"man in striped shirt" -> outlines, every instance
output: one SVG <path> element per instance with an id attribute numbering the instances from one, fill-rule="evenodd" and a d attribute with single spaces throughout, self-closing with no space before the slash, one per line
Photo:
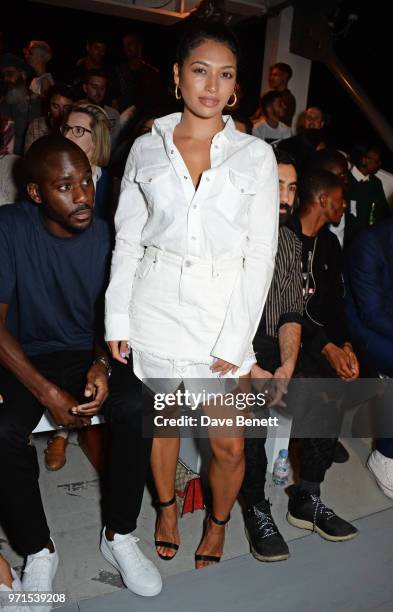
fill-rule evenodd
<path id="1" fill-rule="evenodd" d="M 252 370 L 252 377 L 265 379 L 273 377 L 277 383 L 277 395 L 272 404 L 277 404 L 294 372 L 301 342 L 301 336 L 303 307 L 302 284 L 301 243 L 293 231 L 284 226 L 292 213 L 296 197 L 297 175 L 293 160 L 286 152 L 276 151 L 280 189 L 280 227 L 274 274 L 262 317 L 253 343 L 258 363 Z M 251 545 L 252 553 L 257 560 L 266 561 L 286 560 L 289 556 L 288 546 L 276 527 L 270 511 L 270 503 L 265 497 L 265 482 L 267 463 L 264 439 L 245 437 L 245 475 L 241 492 L 246 507 L 245 514 L 246 531 Z"/>

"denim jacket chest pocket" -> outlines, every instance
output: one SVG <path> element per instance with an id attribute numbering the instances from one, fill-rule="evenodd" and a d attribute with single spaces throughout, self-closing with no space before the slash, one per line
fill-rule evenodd
<path id="1" fill-rule="evenodd" d="M 232 221 L 244 218 L 248 211 L 248 208 L 252 198 L 257 192 L 257 182 L 253 176 L 237 171 L 229 167 L 228 178 L 225 182 L 224 190 L 220 199 L 223 213 Z"/>
<path id="2" fill-rule="evenodd" d="M 156 198 L 156 196 L 162 193 L 162 189 L 169 185 L 169 181 L 164 180 L 168 178 L 170 170 L 170 164 L 168 163 L 143 167 L 137 170 L 135 178 L 135 182 L 137 183 L 149 202 Z"/>

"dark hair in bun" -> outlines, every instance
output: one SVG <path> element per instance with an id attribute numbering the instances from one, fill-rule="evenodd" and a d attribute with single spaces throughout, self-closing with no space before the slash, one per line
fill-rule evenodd
<path id="1" fill-rule="evenodd" d="M 192 12 L 185 22 L 186 29 L 181 39 L 177 49 L 176 60 L 180 67 L 193 50 L 206 40 L 212 40 L 226 45 L 232 52 L 236 58 L 238 65 L 240 60 L 240 49 L 238 39 L 228 25 L 230 18 L 225 9 L 225 2 L 222 0 L 202 0 L 197 9 Z"/>

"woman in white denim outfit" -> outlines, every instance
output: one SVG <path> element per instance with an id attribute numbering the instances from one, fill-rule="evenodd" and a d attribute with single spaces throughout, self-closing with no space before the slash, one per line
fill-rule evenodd
<path id="1" fill-rule="evenodd" d="M 127 341 L 132 348 L 134 373 L 141 379 L 165 379 L 165 391 L 174 391 L 183 381 L 187 390 L 207 378 L 248 376 L 255 361 L 252 344 L 272 278 L 277 241 L 279 205 L 277 170 L 272 148 L 261 140 L 237 131 L 231 118 L 222 114 L 223 108 L 236 102 L 235 88 L 239 53 L 236 39 L 231 31 L 210 12 L 215 2 L 203 2 L 179 47 L 174 73 L 177 96 L 184 99 L 184 111 L 155 120 L 151 133 L 137 139 L 128 157 L 116 219 L 116 244 L 112 261 L 111 279 L 106 296 L 106 338 L 114 358 L 125 363 Z M 213 497 L 212 507 L 196 557 L 197 568 L 219 561 L 223 550 L 225 525 L 240 488 L 244 474 L 243 441 L 241 437 L 211 438 L 213 456 L 210 468 L 210 481 Z M 179 438 L 158 438 L 153 441 L 152 468 L 161 507 L 155 533 L 157 552 L 161 558 L 170 559 L 177 553 L 179 541 L 174 491 L 175 472 L 179 449 Z M 205 10 L 211 21 L 198 19 Z"/>

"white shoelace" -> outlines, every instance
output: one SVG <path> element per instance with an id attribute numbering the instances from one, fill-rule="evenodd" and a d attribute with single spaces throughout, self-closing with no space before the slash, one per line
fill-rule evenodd
<path id="1" fill-rule="evenodd" d="M 329 520 L 335 516 L 336 516 L 334 512 L 326 506 L 318 496 L 311 494 L 311 498 L 313 502 L 314 506 L 314 513 L 313 526 L 315 531 L 315 527 L 318 514 L 319 513 L 322 518 Z"/>
<path id="2" fill-rule="evenodd" d="M 142 572 L 147 569 L 148 569 L 149 563 L 148 559 L 144 556 L 142 552 L 139 548 L 137 544 L 141 539 L 130 534 L 127 537 L 113 544 L 113 552 L 125 553 L 135 563 L 135 567 L 132 569 L 137 573 Z"/>
<path id="3" fill-rule="evenodd" d="M 263 539 L 271 536 L 276 534 L 277 532 L 274 522 L 270 514 L 260 511 L 258 508 L 254 507 L 254 512 L 257 519 L 257 523 L 258 527 L 264 529 L 265 533 Z"/>

